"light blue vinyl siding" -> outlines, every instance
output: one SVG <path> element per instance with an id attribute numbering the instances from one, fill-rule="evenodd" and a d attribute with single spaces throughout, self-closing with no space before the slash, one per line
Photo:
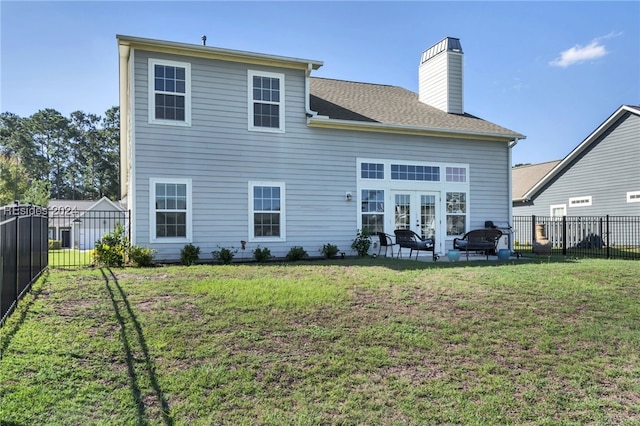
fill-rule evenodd
<path id="1" fill-rule="evenodd" d="M 136 51 L 135 58 L 135 200 L 135 244 L 150 245 L 158 251 L 156 260 L 177 260 L 183 244 L 149 244 L 149 178 L 192 178 L 193 244 L 201 246 L 201 259 L 210 260 L 212 251 L 218 247 L 239 248 L 241 240 L 248 240 L 248 181 L 284 182 L 286 186 L 286 241 L 263 244 L 276 256 L 284 256 L 293 245 L 303 246 L 311 256 L 318 256 L 320 247 L 327 243 L 335 244 L 343 251 L 351 255 L 350 243 L 357 233 L 358 201 L 345 201 L 345 192 L 356 194 L 357 178 L 356 159 L 360 157 L 432 162 L 469 163 L 471 227 L 482 227 L 485 220 L 508 220 L 508 149 L 506 143 L 476 141 L 312 128 L 307 127 L 304 105 L 304 71 L 250 66 L 245 64 Z M 147 106 L 147 63 L 150 56 L 154 58 L 190 62 L 192 74 L 192 119 L 190 128 L 149 124 Z M 247 69 L 285 74 L 285 105 L 286 133 L 268 133 L 249 131 L 247 124 Z M 245 252 L 238 251 L 236 258 L 251 258 L 257 243 L 248 243 Z"/>
<path id="2" fill-rule="evenodd" d="M 550 205 L 567 204 L 567 216 L 619 215 L 640 215 L 640 203 L 626 203 L 627 192 L 640 190 L 640 116 L 627 113 L 603 135 L 585 152 L 533 200 L 533 205 L 518 206 L 514 204 L 513 215 L 531 215 L 550 216 Z M 591 196 L 592 200 L 591 206 L 572 207 L 569 202 L 570 198 Z"/>

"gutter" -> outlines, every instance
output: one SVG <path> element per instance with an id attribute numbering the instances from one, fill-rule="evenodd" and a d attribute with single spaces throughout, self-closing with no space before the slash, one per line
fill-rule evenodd
<path id="1" fill-rule="evenodd" d="M 388 124 L 376 122 L 360 122 L 348 120 L 333 119 L 323 116 L 315 116 L 308 119 L 308 124 L 310 127 L 365 131 L 387 133 L 436 136 L 469 139 L 478 139 L 500 141 L 508 140 L 513 143 L 514 140 L 524 139 L 525 135 L 515 134 L 505 134 L 486 132 L 467 131 L 456 129 L 448 129 L 418 126 L 413 126 L 393 124 Z"/>

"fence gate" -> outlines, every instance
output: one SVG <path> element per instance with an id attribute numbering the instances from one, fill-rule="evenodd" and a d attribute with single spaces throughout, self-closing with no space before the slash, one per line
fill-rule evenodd
<path id="1" fill-rule="evenodd" d="M 0 216 L 0 326 L 4 323 L 9 314 L 14 310 L 17 303 L 30 289 L 32 284 L 48 266 L 47 221 L 47 209 L 39 206 L 15 204 L 3 207 Z"/>

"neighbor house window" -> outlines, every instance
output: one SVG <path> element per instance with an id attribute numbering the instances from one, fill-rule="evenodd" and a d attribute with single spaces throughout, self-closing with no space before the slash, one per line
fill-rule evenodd
<path id="1" fill-rule="evenodd" d="M 285 241 L 285 184 L 276 182 L 249 182 L 249 198 L 250 208 L 249 225 L 250 233 L 249 237 L 250 241 Z"/>
<path id="2" fill-rule="evenodd" d="M 592 197 L 590 196 L 586 196 L 584 197 L 579 197 L 571 198 L 569 199 L 569 203 L 571 207 L 580 207 L 591 206 L 592 204 Z"/>
<path id="3" fill-rule="evenodd" d="M 248 71 L 249 101 L 249 129 L 253 130 L 277 132 L 284 132 L 284 74 L 279 74 L 254 71 Z"/>
<path id="4" fill-rule="evenodd" d="M 462 235 L 466 233 L 467 206 L 466 193 L 464 192 L 446 192 L 446 213 L 447 235 L 451 236 L 454 235 Z"/>
<path id="5" fill-rule="evenodd" d="M 151 59 L 150 57 L 149 62 L 149 119 L 151 123 L 175 125 L 190 125 L 191 117 L 190 70 L 190 63 Z"/>
<path id="6" fill-rule="evenodd" d="M 551 205 L 550 208 L 550 215 L 551 217 L 556 219 L 560 219 L 565 216 L 566 216 L 566 207 L 565 203 L 560 205 Z"/>
<path id="7" fill-rule="evenodd" d="M 365 189 L 361 191 L 361 211 L 362 229 L 368 229 L 369 233 L 384 232 L 384 214 L 385 210 L 384 201 L 384 190 L 369 190 Z"/>
<path id="8" fill-rule="evenodd" d="M 627 202 L 629 203 L 636 202 L 640 202 L 640 191 L 634 191 L 632 192 L 627 192 Z"/>
<path id="9" fill-rule="evenodd" d="M 150 217 L 151 229 L 151 240 L 157 242 L 187 242 L 191 241 L 192 230 L 191 217 L 191 179 L 154 179 L 152 178 L 150 182 L 151 188 L 151 213 Z"/>

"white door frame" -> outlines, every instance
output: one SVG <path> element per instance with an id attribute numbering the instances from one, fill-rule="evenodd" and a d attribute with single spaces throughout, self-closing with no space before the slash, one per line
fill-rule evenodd
<path id="1" fill-rule="evenodd" d="M 433 212 L 434 214 L 433 223 L 429 224 L 432 231 L 435 236 L 434 241 L 436 253 L 442 252 L 442 245 L 444 241 L 442 222 L 442 210 L 441 195 L 439 191 L 428 191 L 411 189 L 407 190 L 394 189 L 389 191 L 389 196 L 388 205 L 391 206 L 391 211 L 385 216 L 385 229 L 396 229 L 396 211 L 398 207 L 396 204 L 396 195 L 403 195 L 408 196 L 409 206 L 409 217 L 408 222 L 409 228 L 422 237 L 429 237 L 430 231 L 424 232 L 425 226 L 422 215 L 422 196 L 433 196 Z"/>

